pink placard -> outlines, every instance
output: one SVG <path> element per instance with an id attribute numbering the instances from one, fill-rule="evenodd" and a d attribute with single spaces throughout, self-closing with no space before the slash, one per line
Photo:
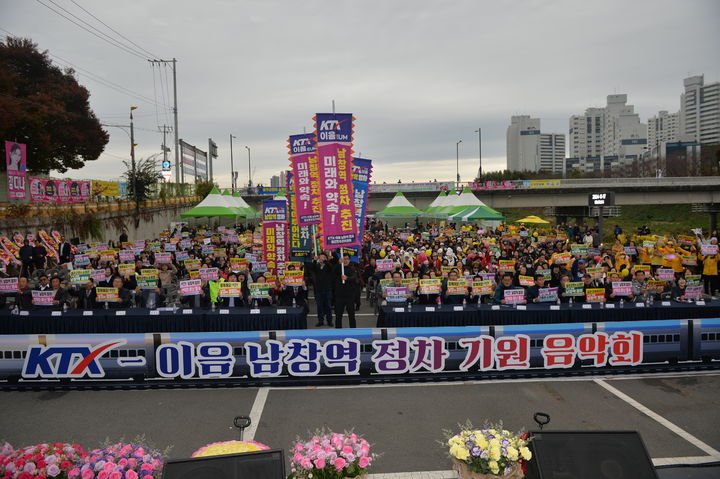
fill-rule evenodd
<path id="1" fill-rule="evenodd" d="M 180 291 L 182 296 L 198 295 L 202 293 L 201 280 L 186 280 L 184 281 L 180 281 Z"/>

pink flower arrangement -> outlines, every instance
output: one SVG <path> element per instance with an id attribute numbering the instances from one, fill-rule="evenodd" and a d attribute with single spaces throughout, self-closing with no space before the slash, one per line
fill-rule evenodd
<path id="1" fill-rule="evenodd" d="M 163 462 L 160 452 L 151 450 L 145 446 L 133 444 L 118 443 L 107 447 L 90 451 L 83 461 L 79 461 L 68 473 L 68 479 L 159 479 L 162 474 Z"/>
<path id="2" fill-rule="evenodd" d="M 376 458 L 376 454 L 371 453 L 370 444 L 364 439 L 352 432 L 346 432 L 341 434 L 322 430 L 318 432 L 306 441 L 298 440 L 291 448 L 291 473 L 288 478 L 338 479 L 359 477 L 367 473 L 367 469 Z"/>
<path id="3" fill-rule="evenodd" d="M 82 446 L 76 444 L 56 443 L 50 444 L 39 444 L 15 450 L 7 443 L 0 448 L 0 479 L 66 479 L 76 463 L 83 460 L 87 455 Z"/>

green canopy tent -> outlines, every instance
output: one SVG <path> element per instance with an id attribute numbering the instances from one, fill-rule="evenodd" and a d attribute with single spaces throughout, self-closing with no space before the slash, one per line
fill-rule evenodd
<path id="1" fill-rule="evenodd" d="M 440 213 L 436 213 L 440 208 L 444 206 L 448 198 L 447 191 L 441 191 L 440 193 L 424 211 L 426 215 L 431 217 L 436 216 L 444 216 Z"/>
<path id="2" fill-rule="evenodd" d="M 238 197 L 233 196 L 229 189 L 225 189 L 222 195 L 224 200 L 232 207 L 241 212 L 238 216 L 245 218 L 252 218 L 258 214 L 248 206 L 240 197 L 242 204 L 237 201 Z"/>
<path id="3" fill-rule="evenodd" d="M 181 218 L 215 217 L 226 218 L 234 218 L 238 216 L 243 216 L 244 212 L 230 204 L 223 195 L 221 195 L 217 187 L 213 187 L 210 193 L 197 205 L 193 208 L 181 214 Z"/>
<path id="4" fill-rule="evenodd" d="M 241 209 L 247 212 L 247 216 L 246 217 L 250 219 L 259 217 L 260 213 L 252 208 L 241 196 L 239 192 L 235 192 L 232 196 L 236 207 Z"/>
<path id="5" fill-rule="evenodd" d="M 405 197 L 402 192 L 397 192 L 394 198 L 380 211 L 375 216 L 379 218 L 417 218 L 425 215 L 425 213 L 411 204 Z"/>
<path id="6" fill-rule="evenodd" d="M 459 212 L 467 208 L 472 207 L 485 206 L 472 192 L 469 187 L 465 187 L 460 195 L 449 195 L 446 204 L 436 211 L 443 216 L 451 215 Z"/>
<path id="7" fill-rule="evenodd" d="M 501 213 L 487 206 L 478 206 L 474 207 L 468 207 L 457 213 L 448 216 L 448 221 L 459 221 L 464 222 L 479 221 L 483 220 L 488 221 L 504 221 L 504 218 Z"/>

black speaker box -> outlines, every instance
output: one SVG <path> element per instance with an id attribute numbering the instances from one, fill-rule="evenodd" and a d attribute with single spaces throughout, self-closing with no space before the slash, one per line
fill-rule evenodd
<path id="1" fill-rule="evenodd" d="M 531 432 L 530 450 L 534 456 L 527 466 L 526 477 L 530 479 L 659 479 L 642 439 L 637 431 L 561 431 L 543 432 Z"/>
<path id="2" fill-rule="evenodd" d="M 286 479 L 285 464 L 283 450 L 266 450 L 255 452 L 167 461 L 163 471 L 163 479 Z"/>

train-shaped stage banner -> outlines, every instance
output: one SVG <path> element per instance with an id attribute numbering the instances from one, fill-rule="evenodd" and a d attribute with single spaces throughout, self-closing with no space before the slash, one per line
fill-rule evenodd
<path id="1" fill-rule="evenodd" d="M 8 335 L 0 336 L 0 380 L 13 383 L 68 379 L 83 380 L 154 381 L 207 379 L 296 378 L 351 376 L 368 377 L 448 373 L 476 375 L 486 371 L 604 368 L 714 360 L 720 359 L 720 318 L 706 319 L 457 327 L 353 329 L 173 333 Z"/>

